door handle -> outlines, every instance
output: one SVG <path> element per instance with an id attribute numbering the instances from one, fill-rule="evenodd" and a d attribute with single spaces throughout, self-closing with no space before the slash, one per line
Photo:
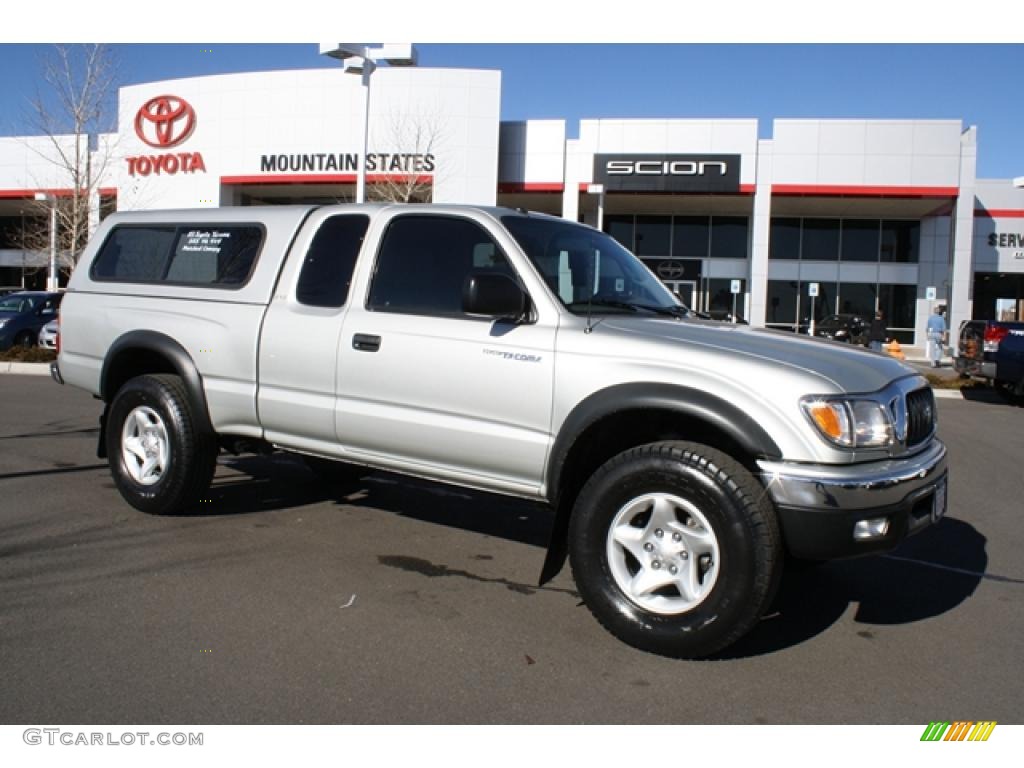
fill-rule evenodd
<path id="1" fill-rule="evenodd" d="M 375 352 L 380 349 L 381 341 L 381 336 L 362 334 L 355 334 L 352 341 L 352 345 L 355 350 L 370 352 Z"/>

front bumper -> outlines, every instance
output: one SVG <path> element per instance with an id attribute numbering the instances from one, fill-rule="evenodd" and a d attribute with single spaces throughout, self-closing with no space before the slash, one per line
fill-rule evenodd
<path id="1" fill-rule="evenodd" d="M 913 456 L 871 463 L 840 466 L 806 465 L 760 460 L 761 478 L 777 509 L 787 549 L 794 556 L 810 559 L 832 559 L 891 550 L 907 537 L 938 521 L 945 512 L 947 469 L 946 447 L 934 438 L 925 450 Z M 858 522 L 888 520 L 884 533 L 866 538 L 855 538 Z"/>

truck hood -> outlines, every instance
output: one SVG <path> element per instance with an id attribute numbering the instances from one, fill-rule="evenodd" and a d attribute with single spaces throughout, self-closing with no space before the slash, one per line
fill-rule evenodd
<path id="1" fill-rule="evenodd" d="M 684 355 L 686 349 L 699 349 L 704 353 L 745 356 L 781 368 L 788 367 L 826 379 L 842 393 L 867 393 L 882 389 L 894 380 L 917 374 L 916 370 L 887 355 L 847 344 L 797 335 L 793 333 L 698 319 L 604 316 L 594 327 L 594 332 L 644 338 L 650 341 L 675 345 Z"/>

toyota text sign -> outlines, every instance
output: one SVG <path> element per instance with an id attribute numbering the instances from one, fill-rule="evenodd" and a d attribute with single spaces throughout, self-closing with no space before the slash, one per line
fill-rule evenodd
<path id="1" fill-rule="evenodd" d="M 698 154 L 645 154 L 641 155 L 597 154 L 594 158 L 594 182 L 605 185 L 606 191 L 653 192 L 738 193 L 740 188 L 740 155 Z"/>

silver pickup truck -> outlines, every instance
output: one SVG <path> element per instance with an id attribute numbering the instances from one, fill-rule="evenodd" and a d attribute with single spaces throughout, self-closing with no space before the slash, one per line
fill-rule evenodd
<path id="1" fill-rule="evenodd" d="M 159 514 L 187 512 L 209 486 L 219 450 L 282 450 L 304 455 L 317 473 L 353 479 L 376 468 L 550 503 L 554 522 L 541 582 L 556 574 L 569 556 L 577 587 L 594 616 L 613 634 L 638 648 L 678 657 L 707 657 L 734 642 L 752 627 L 772 600 L 786 556 L 822 560 L 888 550 L 942 516 L 946 503 L 946 449 L 936 437 L 936 407 L 926 379 L 889 357 L 846 345 L 699 319 L 614 239 L 589 227 L 526 211 L 458 206 L 337 205 L 123 213 L 107 217 L 79 262 L 61 309 L 61 349 L 52 373 L 57 380 L 90 391 L 104 402 L 99 447 L 125 500 L 142 511 Z"/>

